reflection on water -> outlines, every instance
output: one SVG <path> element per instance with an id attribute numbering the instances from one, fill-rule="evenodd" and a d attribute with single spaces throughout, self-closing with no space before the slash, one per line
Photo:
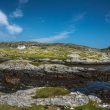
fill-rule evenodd
<path id="1" fill-rule="evenodd" d="M 88 94 L 94 91 L 99 90 L 103 90 L 101 89 L 106 90 L 110 90 L 110 82 L 101 82 L 97 81 L 95 82 L 91 82 L 87 84 L 87 85 L 83 87 L 78 87 L 71 90 L 73 91 L 77 91 Z"/>
<path id="2" fill-rule="evenodd" d="M 94 95 L 98 97 L 102 100 L 102 102 L 110 104 L 110 82 L 104 82 L 94 81 L 96 82 L 91 82 L 86 85 L 87 86 L 74 88 L 73 87 L 72 91 L 78 91 L 87 95 L 91 95 L 90 94 Z"/>

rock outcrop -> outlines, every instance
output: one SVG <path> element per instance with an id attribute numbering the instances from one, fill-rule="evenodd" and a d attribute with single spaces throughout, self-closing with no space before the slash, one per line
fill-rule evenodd
<path id="1" fill-rule="evenodd" d="M 97 101 L 95 102 L 100 103 L 101 101 L 98 97 L 92 96 L 87 96 L 81 93 L 77 92 L 72 92 L 71 94 L 64 96 L 58 96 L 51 98 L 43 98 L 33 99 L 32 96 L 34 96 L 37 89 L 41 89 L 39 88 L 32 88 L 34 89 L 20 90 L 16 92 L 11 94 L 1 95 L 0 98 L 0 104 L 7 104 L 9 105 L 21 107 L 28 106 L 28 107 L 32 105 L 30 104 L 43 105 L 49 105 L 64 106 L 71 106 L 73 107 L 83 105 L 88 103 L 90 99 L 92 101 Z"/>
<path id="2" fill-rule="evenodd" d="M 32 99 L 32 97 L 35 92 L 37 88 L 34 87 L 55 86 L 63 86 L 71 90 L 76 87 L 84 87 L 84 85 L 86 85 L 90 82 L 99 81 L 106 82 L 110 82 L 110 52 L 109 50 L 105 50 L 90 48 L 88 47 L 69 44 L 41 44 L 34 42 L 21 42 L 15 43 L 9 42 L 11 43 L 0 43 L 0 91 L 2 91 L 7 94 L 3 95 L 0 95 L 0 104 L 7 104 L 15 106 L 31 106 L 31 104 L 42 105 L 46 105 L 77 106 L 81 105 L 86 104 L 90 101 L 88 100 L 96 101 L 101 104 L 99 105 L 103 107 L 105 106 L 108 107 L 110 106 L 105 104 L 105 105 L 100 103 L 103 95 L 104 93 L 104 100 L 108 99 L 107 95 L 109 95 L 109 89 L 106 93 L 104 89 L 102 92 L 98 91 L 99 95 L 97 95 L 97 91 L 96 90 L 96 94 L 95 94 L 91 92 L 92 94 L 85 94 L 78 92 L 73 92 L 69 95 L 42 99 L 43 98 L 37 99 Z M 16 48 L 20 45 L 22 45 L 26 46 L 26 48 L 21 50 Z M 33 89 L 27 89 L 28 88 L 35 88 Z M 99 97 L 94 96 L 96 95 Z"/>
<path id="3" fill-rule="evenodd" d="M 65 86 L 69 88 L 83 85 L 90 81 L 110 81 L 110 74 L 109 65 L 105 67 L 106 66 L 91 67 L 93 66 L 82 66 L 81 68 L 81 65 L 78 67 L 62 65 L 63 64 L 42 64 L 38 66 L 35 66 L 29 63 L 30 62 L 22 61 L 6 61 L 8 62 L 1 63 L 0 66 L 0 81 L 1 85 L 16 85 L 33 86 Z"/>

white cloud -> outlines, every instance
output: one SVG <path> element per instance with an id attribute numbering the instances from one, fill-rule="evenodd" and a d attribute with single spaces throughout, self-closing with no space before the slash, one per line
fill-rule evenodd
<path id="1" fill-rule="evenodd" d="M 110 23 L 110 10 L 105 16 L 105 21 L 108 23 Z"/>
<path id="2" fill-rule="evenodd" d="M 72 32 L 64 31 L 66 32 L 59 33 L 58 35 L 47 37 L 35 39 L 32 41 L 35 41 L 43 43 L 50 43 L 63 39 L 68 38 L 71 33 L 74 33 Z"/>
<path id="3" fill-rule="evenodd" d="M 12 25 L 8 25 L 7 27 L 8 31 L 12 34 L 21 33 L 23 29 L 19 26 L 14 24 Z"/>
<path id="4" fill-rule="evenodd" d="M 11 15 L 12 17 L 17 18 L 23 17 L 23 13 L 21 9 L 17 8 Z"/>
<path id="5" fill-rule="evenodd" d="M 3 26 L 7 29 L 10 34 L 18 34 L 22 32 L 23 30 L 21 27 L 15 24 L 13 24 L 9 23 L 7 15 L 0 10 L 0 26 Z"/>
<path id="6" fill-rule="evenodd" d="M 8 20 L 6 15 L 1 11 L 0 12 L 0 24 L 3 25 L 7 25 L 8 24 Z"/>
<path id="7" fill-rule="evenodd" d="M 29 0 L 18 0 L 19 3 L 17 7 L 10 15 L 11 17 L 16 18 L 20 18 L 24 16 L 23 12 L 23 8 L 22 10 L 23 6 L 22 8 L 23 4 L 25 4 L 29 2 Z"/>
<path id="8" fill-rule="evenodd" d="M 84 18 L 86 14 L 86 12 L 82 12 L 84 13 L 80 13 L 76 15 L 73 17 L 73 21 L 76 22 L 84 19 Z"/>

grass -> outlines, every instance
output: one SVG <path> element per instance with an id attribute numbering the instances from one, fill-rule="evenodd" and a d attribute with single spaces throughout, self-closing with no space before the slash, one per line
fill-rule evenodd
<path id="1" fill-rule="evenodd" d="M 62 87 L 44 87 L 46 88 L 42 88 L 36 91 L 36 95 L 32 98 L 45 98 L 57 96 L 64 95 L 66 95 L 70 93 L 70 91 Z"/>
<path id="2" fill-rule="evenodd" d="M 88 48 L 79 46 L 71 45 L 49 45 L 45 46 L 47 45 L 41 45 L 43 46 L 38 46 L 30 47 L 32 46 L 25 48 L 27 49 L 21 50 L 20 50 L 16 48 L 4 47 L 6 48 L 0 48 L 0 57 L 3 58 L 8 58 L 13 60 L 14 59 L 19 59 L 23 58 L 21 59 L 34 60 L 38 59 L 49 58 L 51 60 L 55 59 L 62 60 L 71 59 L 67 56 L 73 52 L 79 52 L 79 54 L 81 57 L 81 59 L 88 59 L 86 58 L 93 59 L 100 59 L 102 57 L 102 53 L 94 50 L 88 50 Z"/>
<path id="3" fill-rule="evenodd" d="M 20 108 L 16 107 L 14 107 L 7 105 L 0 105 L 0 110 L 20 110 Z M 22 110 L 22 109 L 21 108 L 21 110 Z"/>
<path id="4" fill-rule="evenodd" d="M 100 60 L 102 57 L 102 53 L 100 52 L 101 53 L 97 52 L 91 52 L 87 51 L 83 51 L 79 53 L 79 54 L 82 60 L 83 59 L 87 59 Z"/>
<path id="5" fill-rule="evenodd" d="M 26 59 L 32 60 L 46 58 L 53 59 L 66 60 L 67 58 L 68 52 L 67 51 L 63 51 L 57 50 L 58 51 L 50 50 L 43 49 L 39 47 L 30 47 L 32 48 L 28 48 L 23 50 L 19 50 L 15 48 L 0 48 L 0 57 L 4 58 L 17 59 L 21 58 Z"/>
<path id="6" fill-rule="evenodd" d="M 0 105 L 0 110 L 58 110 L 57 107 L 58 106 L 48 106 L 36 105 L 32 105 L 32 107 L 19 107 L 6 105 Z"/>
<path id="7" fill-rule="evenodd" d="M 32 107 L 20 107 L 5 105 L 0 105 L 0 110 L 58 110 L 57 107 L 58 106 L 51 106 L 53 105 L 49 106 L 37 105 L 32 105 Z M 98 107 L 96 102 L 90 101 L 88 104 L 80 106 L 74 108 L 74 110 L 108 110 L 105 108 Z M 68 106 L 68 108 L 63 107 L 63 110 L 71 110 Z"/>
<path id="8" fill-rule="evenodd" d="M 0 110 L 58 110 L 57 107 L 58 106 L 51 106 L 53 105 L 49 106 L 36 105 L 32 105 L 32 107 L 27 107 L 29 108 L 24 107 L 20 107 L 5 105 L 0 105 Z M 74 110 L 108 110 L 104 108 L 97 107 L 95 102 L 90 101 L 88 104 L 82 106 L 76 107 L 75 106 Z M 70 110 L 70 108 L 65 108 L 65 106 L 63 110 Z"/>
<path id="9" fill-rule="evenodd" d="M 96 102 L 94 102 L 90 101 L 88 104 L 77 107 L 74 108 L 74 110 L 107 110 L 107 109 L 99 107 L 97 107 Z"/>
<path id="10" fill-rule="evenodd" d="M 21 110 L 46 110 L 46 107 L 41 105 L 36 106 L 36 105 L 31 106 L 33 107 L 25 108 L 21 108 Z"/>

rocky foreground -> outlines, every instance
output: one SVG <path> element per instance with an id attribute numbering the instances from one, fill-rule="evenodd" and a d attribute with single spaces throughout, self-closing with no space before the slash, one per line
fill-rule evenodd
<path id="1" fill-rule="evenodd" d="M 89 100 L 93 101 L 97 101 L 95 102 L 100 103 L 101 101 L 100 99 L 96 97 L 91 95 L 87 96 L 81 93 L 77 92 L 72 92 L 68 95 L 64 96 L 57 96 L 53 98 L 43 98 L 33 99 L 32 96 L 34 96 L 37 89 L 41 89 L 39 88 L 32 88 L 34 89 L 20 90 L 16 92 L 11 94 L 1 95 L 0 98 L 0 103 L 3 104 L 8 104 L 14 106 L 22 107 L 27 106 L 31 106 L 31 104 L 42 105 L 49 105 L 64 106 L 73 106 L 71 107 L 79 106 L 85 104 L 86 104 L 90 101 Z"/>
<path id="2" fill-rule="evenodd" d="M 0 104 L 7 104 L 9 105 L 22 107 L 25 106 L 31 106 L 31 104 L 40 105 L 47 105 L 68 106 L 73 107 L 82 105 L 86 104 L 90 101 L 94 101 L 98 103 L 98 106 L 104 107 L 110 109 L 110 54 L 110 50 L 108 49 L 104 49 L 100 50 L 82 46 L 61 44 L 47 44 L 25 43 L 0 43 L 0 92 L 1 90 L 0 97 Z M 34 96 L 36 90 L 41 88 L 38 87 L 47 87 L 49 86 L 55 87 L 58 86 L 62 86 L 70 90 L 71 92 L 70 94 L 63 96 L 58 96 L 47 98 L 41 98 L 33 99 L 32 96 Z M 81 90 L 76 88 L 83 88 L 89 84 L 94 82 L 101 82 L 109 84 L 105 86 L 97 86 L 97 87 L 94 92 L 93 86 L 91 91 L 86 90 L 86 92 L 82 91 Z"/>
<path id="3" fill-rule="evenodd" d="M 99 96 L 92 94 L 84 94 L 80 92 L 76 91 L 77 92 L 71 92 L 71 94 L 64 96 L 60 96 L 52 98 L 43 98 L 33 99 L 32 97 L 35 93 L 36 89 L 40 89 L 37 87 L 52 86 L 63 86 L 71 90 L 71 89 L 74 90 L 73 88 L 78 87 L 82 87 L 90 82 L 95 81 L 104 81 L 109 82 L 110 80 L 110 70 L 109 65 L 103 66 L 89 66 L 81 66 L 77 67 L 73 66 L 69 66 L 60 64 L 43 64 L 36 66 L 31 64 L 31 62 L 27 61 L 15 60 L 17 61 L 10 60 L 12 61 L 7 61 L 0 64 L 0 77 L 1 91 L 6 94 L 4 94 L 0 96 L 0 103 L 3 104 L 7 104 L 9 105 L 22 107 L 25 106 L 31 106 L 31 104 L 42 105 L 48 105 L 67 106 L 71 106 L 71 107 L 83 105 L 88 103 L 90 100 L 93 101 L 97 102 L 99 106 L 109 108 L 110 106 L 110 105 L 103 101 L 103 98 Z M 20 90 L 18 89 L 25 89 L 27 88 L 32 88 L 34 89 Z M 7 92 L 12 92 L 11 94 Z M 33 88 L 36 87 L 38 88 Z"/>

